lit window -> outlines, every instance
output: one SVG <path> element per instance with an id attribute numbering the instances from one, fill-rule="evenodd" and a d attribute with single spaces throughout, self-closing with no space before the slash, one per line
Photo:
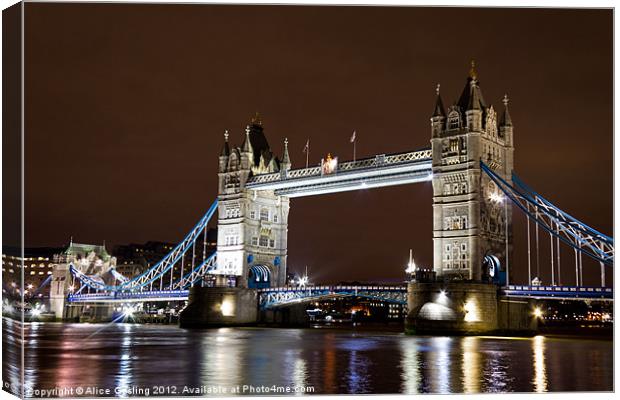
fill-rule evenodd
<path id="1" fill-rule="evenodd" d="M 34 275 L 37 273 L 35 271 L 31 271 L 30 275 Z"/>

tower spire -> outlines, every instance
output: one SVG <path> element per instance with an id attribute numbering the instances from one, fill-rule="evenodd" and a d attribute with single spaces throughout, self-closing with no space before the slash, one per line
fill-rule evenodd
<path id="1" fill-rule="evenodd" d="M 471 61 L 471 65 L 469 73 L 469 77 L 473 80 L 477 80 L 477 74 L 476 69 L 475 60 L 472 59 Z"/>
<path id="2" fill-rule="evenodd" d="M 457 103 L 462 112 L 470 110 L 486 110 L 486 104 L 483 98 L 479 83 L 477 79 L 478 75 L 476 69 L 475 61 L 472 60 L 468 78 L 467 77 L 467 82 Z"/>
<path id="3" fill-rule="evenodd" d="M 251 153 L 253 152 L 252 147 L 250 140 L 250 134 L 251 130 L 250 125 L 247 125 L 245 131 L 245 137 L 244 141 L 242 145 L 242 152 Z"/>
<path id="4" fill-rule="evenodd" d="M 444 108 L 440 94 L 440 84 L 438 83 L 436 87 L 436 101 L 434 111 L 432 117 L 445 117 L 445 112 Z"/>
<path id="5" fill-rule="evenodd" d="M 512 122 L 508 107 L 509 99 L 507 94 L 505 94 L 503 99 L 502 101 L 504 105 L 504 110 L 501 117 L 500 122 L 500 127 L 512 126 Z"/>
<path id="6" fill-rule="evenodd" d="M 224 156 L 225 157 L 229 156 L 230 152 L 229 144 L 228 142 L 229 134 L 228 130 L 225 130 L 224 135 L 224 137 L 225 141 L 221 151 L 220 156 Z"/>
<path id="7" fill-rule="evenodd" d="M 256 111 L 254 115 L 251 119 L 251 124 L 254 125 L 262 126 L 262 119 L 258 111 Z"/>
<path id="8" fill-rule="evenodd" d="M 282 164 L 286 164 L 286 165 L 290 166 L 291 163 L 288 148 L 288 140 L 289 139 L 285 138 L 284 143 L 284 151 L 283 155 Z"/>

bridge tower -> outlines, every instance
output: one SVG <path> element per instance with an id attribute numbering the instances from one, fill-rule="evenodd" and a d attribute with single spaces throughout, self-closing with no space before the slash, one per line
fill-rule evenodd
<path id="1" fill-rule="evenodd" d="M 225 134 L 225 140 L 219 159 L 217 265 L 212 273 L 218 276 L 218 286 L 235 286 L 245 288 L 259 288 L 284 285 L 286 281 L 287 241 L 289 204 L 289 198 L 276 195 L 273 191 L 255 191 L 246 189 L 246 182 L 252 175 L 279 172 L 285 173 L 291 166 L 286 139 L 282 161 L 272 152 L 263 131 L 262 121 L 257 113 L 245 130 L 242 146 L 230 148 L 228 130 Z"/>
<path id="2" fill-rule="evenodd" d="M 510 183 L 513 167 L 513 127 L 508 108 L 508 97 L 504 96 L 502 113 L 499 119 L 493 106 L 485 104 L 475 68 L 473 63 L 466 83 L 460 98 L 445 111 L 438 84 L 434 111 L 431 118 L 433 186 L 433 225 L 434 269 L 439 277 L 450 280 L 488 281 L 499 265 L 503 271 L 510 260 L 512 237 L 512 210 L 508 200 L 480 169 L 479 160 L 483 161 Z"/>

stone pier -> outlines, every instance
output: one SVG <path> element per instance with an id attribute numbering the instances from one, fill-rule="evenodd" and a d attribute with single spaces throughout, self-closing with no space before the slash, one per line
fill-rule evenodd
<path id="1" fill-rule="evenodd" d="M 418 283 L 412 282 L 408 286 L 408 313 L 405 324 L 405 331 L 409 334 L 420 334 L 475 335 L 496 333 L 519 334 L 527 335 L 535 333 L 537 329 L 537 320 L 532 314 L 533 305 L 527 301 L 515 301 L 499 296 L 497 285 L 482 283 L 456 282 L 448 282 Z"/>
<path id="2" fill-rule="evenodd" d="M 256 289 L 235 288 L 223 287 L 194 287 L 190 290 L 189 301 L 189 305 L 180 313 L 180 326 L 186 328 L 213 327 L 234 326 L 255 325 L 258 319 L 258 294 Z"/>

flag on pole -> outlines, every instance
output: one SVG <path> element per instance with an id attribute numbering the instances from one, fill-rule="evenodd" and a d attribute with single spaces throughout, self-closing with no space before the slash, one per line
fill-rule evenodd
<path id="1" fill-rule="evenodd" d="M 303 149 L 303 153 L 307 154 L 306 155 L 306 168 L 308 168 L 309 158 L 309 138 L 308 138 L 306 143 Z"/>
<path id="2" fill-rule="evenodd" d="M 355 163 L 356 159 L 356 131 L 354 130 L 352 135 L 350 139 L 350 143 L 354 144 L 353 145 L 353 160 Z"/>

